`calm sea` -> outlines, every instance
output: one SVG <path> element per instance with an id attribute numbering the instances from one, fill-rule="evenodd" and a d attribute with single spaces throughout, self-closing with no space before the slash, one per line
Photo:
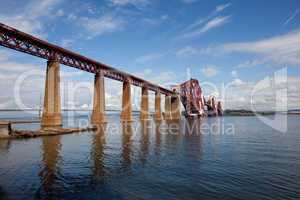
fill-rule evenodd
<path id="1" fill-rule="evenodd" d="M 195 121 L 182 120 L 178 123 L 166 124 L 159 124 L 152 121 L 142 125 L 135 116 L 136 121 L 130 126 L 126 126 L 119 123 L 119 114 L 110 114 L 107 126 L 102 128 L 99 132 L 88 132 L 77 134 L 14 140 L 0 140 L 0 199 L 139 199 L 256 199 L 300 199 L 300 116 L 288 116 L 288 130 L 284 133 L 275 130 L 263 123 L 256 117 L 233 117 L 211 118 Z M 85 126 L 88 122 L 87 113 L 77 113 L 76 117 L 65 114 L 64 126 Z M 0 118 L 4 116 L 19 120 L 34 119 L 36 115 L 13 113 L 0 113 Z M 37 129 L 40 124 L 14 125 L 15 129 Z"/>

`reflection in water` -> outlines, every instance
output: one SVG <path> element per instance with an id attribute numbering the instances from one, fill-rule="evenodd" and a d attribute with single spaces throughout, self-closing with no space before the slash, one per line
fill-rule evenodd
<path id="1" fill-rule="evenodd" d="M 160 155 L 161 147 L 161 129 L 162 123 L 160 121 L 156 121 L 155 126 L 155 153 L 158 155 Z"/>
<path id="2" fill-rule="evenodd" d="M 185 120 L 184 126 L 185 138 L 184 148 L 186 155 L 192 159 L 199 160 L 201 159 L 202 151 L 202 143 L 201 124 L 201 119 L 196 119 L 198 118 L 194 119 L 191 119 Z"/>
<path id="3" fill-rule="evenodd" d="M 0 152 L 7 152 L 9 150 L 10 146 L 10 141 L 12 140 L 6 139 L 0 139 Z"/>
<path id="4" fill-rule="evenodd" d="M 132 124 L 130 123 L 122 123 L 122 158 L 123 158 L 122 162 L 122 166 L 125 170 L 126 169 L 130 168 L 131 164 L 132 150 L 132 132 L 133 134 L 132 128 Z"/>
<path id="5" fill-rule="evenodd" d="M 43 153 L 42 156 L 42 168 L 39 174 L 39 175 L 41 182 L 41 186 L 37 192 L 36 194 L 36 198 L 42 198 L 40 197 L 45 196 L 49 199 L 50 199 L 55 196 L 54 195 L 55 189 L 58 182 L 58 177 L 60 166 L 61 157 L 60 156 L 61 146 L 60 137 L 62 136 L 52 136 L 48 137 L 43 137 L 42 140 L 42 145 L 41 149 Z"/>
<path id="6" fill-rule="evenodd" d="M 150 128 L 151 122 L 149 121 L 141 121 L 141 137 L 140 141 L 141 157 L 141 161 L 144 165 L 146 163 L 148 152 L 149 154 L 149 131 L 151 127 Z"/>
<path id="7" fill-rule="evenodd" d="M 3 190 L 1 186 L 0 187 L 0 197 L 3 197 L 7 195 L 5 191 Z"/>
<path id="8" fill-rule="evenodd" d="M 166 133 L 164 141 L 165 141 L 166 145 L 170 146 L 174 146 L 176 150 L 177 149 L 179 140 L 180 138 L 180 121 L 176 120 L 169 120 L 171 121 L 166 121 L 167 132 Z"/>
<path id="9" fill-rule="evenodd" d="M 220 135 L 222 133 L 221 130 L 222 132 L 221 119 L 216 117 L 214 118 L 210 118 L 209 122 L 210 132 L 209 130 L 210 134 L 215 135 Z"/>
<path id="10" fill-rule="evenodd" d="M 287 134 L 281 134 L 266 126 L 255 117 L 227 117 L 221 118 L 225 125 L 234 124 L 237 132 L 233 135 L 223 134 L 214 134 L 216 129 L 202 128 L 217 123 L 220 119 L 215 118 L 197 119 L 187 120 L 180 124 L 180 129 L 170 123 L 158 123 L 149 130 L 147 126 L 141 127 L 137 121 L 137 127 L 130 124 L 125 124 L 113 134 L 115 126 L 107 125 L 107 132 L 77 134 L 17 140 L 11 140 L 11 145 L 6 141 L 0 142 L 0 199 L 102 199 L 196 199 L 200 196 L 207 199 L 299 199 L 300 193 L 299 187 L 300 177 L 300 151 L 299 116 L 289 116 L 288 130 Z M 119 116 L 115 116 L 114 124 L 119 125 Z M 141 160 L 146 161 L 145 165 Z"/>
<path id="11" fill-rule="evenodd" d="M 184 120 L 184 132 L 186 136 L 193 135 L 200 135 L 201 133 L 201 125 L 202 119 L 194 118 L 190 118 L 192 119 L 188 119 Z"/>
<path id="12" fill-rule="evenodd" d="M 105 173 L 104 154 L 104 148 L 106 144 L 106 136 L 105 138 L 106 130 L 106 124 L 101 124 L 97 131 L 98 132 L 93 133 L 92 139 L 92 143 L 91 156 L 93 160 L 94 165 L 93 166 L 93 180 L 98 183 L 105 177 Z"/>

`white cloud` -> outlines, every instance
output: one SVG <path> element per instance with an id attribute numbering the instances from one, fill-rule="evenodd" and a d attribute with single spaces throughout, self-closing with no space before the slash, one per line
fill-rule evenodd
<path id="1" fill-rule="evenodd" d="M 44 88 L 46 69 L 46 65 L 45 60 L 37 63 L 21 62 L 16 61 L 7 54 L 3 59 L 0 60 L 0 91 L 7 91 L 0 93 L 0 108 L 19 108 L 17 102 L 18 99 L 14 92 L 16 88 L 20 88 L 20 97 L 22 102 L 28 107 L 33 108 L 37 108 L 40 104 L 40 98 L 44 93 Z M 86 78 L 88 75 L 82 71 L 72 69 L 67 71 L 61 70 L 61 78 L 62 98 L 68 96 L 68 88 L 64 92 L 63 87 L 64 86 L 71 84 L 75 86 L 81 83 L 71 79 L 75 78 L 76 79 L 84 74 Z M 81 102 L 88 101 L 87 96 L 80 91 L 81 97 L 79 94 L 75 101 Z M 24 81 L 18 82 L 23 79 L 24 77 Z"/>
<path id="2" fill-rule="evenodd" d="M 61 2 L 61 0 L 32 0 L 28 5 L 26 9 L 27 9 L 26 12 L 28 12 L 27 14 L 31 13 L 30 14 L 29 18 L 30 17 L 36 18 L 41 16 L 46 15 L 53 11 L 53 7 L 57 5 L 57 4 Z"/>
<path id="3" fill-rule="evenodd" d="M 229 22 L 231 16 L 226 16 L 222 17 L 217 17 L 209 21 L 199 30 L 198 29 L 198 33 L 196 32 L 193 34 L 202 34 L 214 28 L 216 28 L 225 24 Z"/>
<path id="4" fill-rule="evenodd" d="M 300 109 L 300 76 L 287 76 L 287 82 L 282 80 L 274 83 L 264 82 L 260 81 L 256 82 L 246 82 L 240 79 L 235 79 L 231 82 L 229 84 L 224 94 L 222 95 L 224 99 L 222 101 L 226 109 L 251 109 L 251 105 L 258 110 L 274 110 L 279 107 L 280 108 L 284 106 L 284 102 L 281 102 L 281 98 L 276 97 L 276 94 L 279 94 L 278 91 L 283 89 L 287 89 L 287 101 L 288 105 L 287 109 Z M 270 86 L 260 90 L 255 90 L 256 86 L 261 84 L 265 84 Z M 272 81 L 272 79 L 262 79 L 267 80 Z"/>
<path id="5" fill-rule="evenodd" d="M 4 51 L 0 51 L 0 62 L 4 61 L 8 59 L 8 56 L 6 52 Z"/>
<path id="6" fill-rule="evenodd" d="M 200 26 L 204 24 L 206 22 L 211 21 L 213 17 L 214 17 L 219 13 L 223 11 L 231 5 L 231 3 L 226 3 L 228 4 L 222 4 L 217 6 L 210 14 L 203 18 L 201 18 L 197 20 L 193 23 L 186 27 L 182 32 L 183 33 L 187 34 L 187 33 L 192 31 L 196 29 L 200 30 L 201 28 Z M 178 37 L 181 38 L 185 35 L 184 34 L 180 36 Z M 188 1 L 190 0 L 186 0 Z"/>
<path id="7" fill-rule="evenodd" d="M 213 55 L 218 51 L 215 51 L 214 47 L 209 47 L 211 46 L 204 48 L 198 48 L 190 46 L 185 46 L 185 47 L 178 49 L 177 50 L 175 53 L 178 58 L 185 58 L 193 56 L 206 55 Z"/>
<path id="8" fill-rule="evenodd" d="M 170 19 L 170 16 L 166 14 L 156 17 L 145 17 L 140 20 L 141 23 L 146 25 L 144 26 L 147 28 L 149 28 L 150 26 L 155 27 L 153 26 L 158 26 L 164 23 Z"/>
<path id="9" fill-rule="evenodd" d="M 61 46 L 65 48 L 68 48 L 72 46 L 72 44 L 76 41 L 73 39 L 63 39 L 61 42 Z"/>
<path id="10" fill-rule="evenodd" d="M 73 13 L 69 13 L 71 14 L 68 14 L 67 19 L 73 21 L 77 20 L 78 17 Z"/>
<path id="11" fill-rule="evenodd" d="M 54 10 L 54 7 L 58 5 L 59 4 L 61 0 L 45 0 L 41 1 L 37 0 L 32 0 L 23 7 L 22 12 L 18 12 L 18 13 L 11 12 L 10 14 L 5 14 L 7 15 L 0 14 L 0 20 L 1 22 L 20 30 L 34 35 L 40 36 L 45 36 L 44 29 L 43 31 L 45 22 L 42 18 L 42 17 L 50 15 Z M 55 14 L 52 15 L 55 16 Z"/>
<path id="12" fill-rule="evenodd" d="M 238 72 L 236 70 L 232 70 L 234 71 L 231 71 L 231 76 L 235 78 L 238 76 Z"/>
<path id="13" fill-rule="evenodd" d="M 224 10 L 230 6 L 231 4 L 232 3 L 228 3 L 226 4 L 222 4 L 217 6 L 215 10 L 216 13 L 220 12 Z"/>
<path id="14" fill-rule="evenodd" d="M 274 63 L 279 64 L 300 64 L 300 30 L 299 30 L 283 35 L 257 41 L 250 42 L 232 43 L 226 44 L 221 46 L 222 51 L 226 52 L 249 53 L 257 54 L 263 56 L 263 60 L 268 60 Z"/>
<path id="15" fill-rule="evenodd" d="M 248 60 L 242 63 L 237 66 L 239 68 L 250 68 L 258 66 L 266 63 L 267 61 L 264 59 L 256 59 L 252 60 Z"/>
<path id="16" fill-rule="evenodd" d="M 187 46 L 181 49 L 177 50 L 176 55 L 178 57 L 184 58 L 187 57 L 192 56 L 200 54 L 199 53 L 198 49 L 195 48 L 190 46 Z"/>
<path id="17" fill-rule="evenodd" d="M 300 9 L 297 9 L 292 15 L 288 17 L 286 21 L 285 20 L 284 25 L 286 25 L 296 18 L 298 16 Z"/>
<path id="18" fill-rule="evenodd" d="M 208 21 L 202 26 L 194 29 L 194 30 L 186 32 L 180 36 L 178 37 L 181 38 L 187 38 L 194 37 L 205 34 L 207 32 L 211 30 L 224 25 L 230 22 L 231 16 L 224 16 L 222 17 L 218 16 Z M 193 27 L 198 25 L 199 24 L 203 24 L 199 22 L 195 25 L 193 25 Z"/>
<path id="19" fill-rule="evenodd" d="M 88 35 L 88 38 L 86 39 L 90 39 L 94 37 L 99 36 L 117 31 L 121 29 L 123 24 L 123 22 L 119 19 L 110 15 L 104 15 L 99 18 L 88 18 L 86 17 L 79 19 L 80 24 L 86 31 Z"/>
<path id="20" fill-rule="evenodd" d="M 197 2 L 199 0 L 181 0 L 182 3 L 189 4 Z"/>
<path id="21" fill-rule="evenodd" d="M 146 68 L 145 70 L 144 68 L 144 72 L 147 76 L 148 75 L 152 73 L 152 69 L 148 68 Z"/>
<path id="22" fill-rule="evenodd" d="M 241 79 L 237 78 L 236 78 L 230 83 L 234 86 L 239 86 L 245 84 Z"/>
<path id="23" fill-rule="evenodd" d="M 59 9 L 55 14 L 55 16 L 60 17 L 64 16 L 65 14 L 63 10 L 64 9 Z"/>
<path id="24" fill-rule="evenodd" d="M 134 73 L 135 75 L 144 79 L 152 83 L 168 88 L 170 87 L 170 85 L 178 84 L 178 81 L 182 79 L 182 77 L 178 74 L 172 71 L 164 71 L 159 73 L 155 73 L 150 69 L 146 69 L 143 71 Z"/>
<path id="25" fill-rule="evenodd" d="M 110 0 L 111 4 L 115 6 L 123 6 L 132 5 L 136 7 L 146 6 L 150 4 L 151 3 L 147 0 Z"/>
<path id="26" fill-rule="evenodd" d="M 209 78 L 212 77 L 213 77 L 218 74 L 218 71 L 215 66 L 207 66 L 205 67 L 201 70 L 203 75 Z"/>
<path id="27" fill-rule="evenodd" d="M 167 20 L 171 17 L 169 15 L 165 14 L 163 15 L 161 15 L 160 19 L 163 20 Z"/>
<path id="28" fill-rule="evenodd" d="M 135 61 L 136 63 L 143 64 L 156 60 L 157 60 L 163 57 L 163 54 L 153 53 L 154 54 L 149 54 L 138 57 Z"/>

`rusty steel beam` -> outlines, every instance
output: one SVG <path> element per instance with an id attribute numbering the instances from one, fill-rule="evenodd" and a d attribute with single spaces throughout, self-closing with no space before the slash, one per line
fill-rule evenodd
<path id="1" fill-rule="evenodd" d="M 22 52 L 45 59 L 50 60 L 55 60 L 62 64 L 92 73 L 96 73 L 100 72 L 100 69 L 103 69 L 105 77 L 120 81 L 130 81 L 133 85 L 141 87 L 146 86 L 153 91 L 160 91 L 161 94 L 169 95 L 173 93 L 173 91 L 167 89 L 151 83 L 145 80 L 125 72 L 119 70 L 102 63 L 73 52 L 58 46 L 37 38 L 33 36 L 15 29 L 4 24 L 0 23 L 0 45 L 18 51 Z"/>

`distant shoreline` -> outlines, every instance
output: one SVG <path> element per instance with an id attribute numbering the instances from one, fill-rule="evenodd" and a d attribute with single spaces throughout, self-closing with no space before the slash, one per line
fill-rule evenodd
<path id="1" fill-rule="evenodd" d="M 258 114 L 261 115 L 275 115 L 276 113 L 292 115 L 300 115 L 300 109 L 292 110 L 290 110 L 286 112 L 265 111 L 260 111 L 254 112 L 249 110 L 241 109 L 232 110 L 234 109 L 228 109 L 223 112 L 223 116 L 254 116 Z M 12 112 L 37 111 L 35 112 L 41 111 L 38 109 L 24 109 L 26 110 L 18 109 L 0 109 L 0 112 Z M 92 112 L 92 110 L 80 109 L 62 109 L 63 112 L 74 111 L 79 111 Z M 112 110 L 108 109 L 110 110 L 106 110 L 106 112 L 121 112 L 121 110 Z M 135 110 L 134 109 L 133 113 L 138 113 L 141 111 Z"/>
<path id="2" fill-rule="evenodd" d="M 300 115 L 300 110 L 292 110 L 285 112 L 266 111 L 257 111 L 255 112 L 248 110 L 241 109 L 237 110 L 231 110 L 227 109 L 229 110 L 225 110 L 223 114 L 225 116 L 254 116 L 258 114 L 259 115 L 274 115 L 278 113 L 279 114 L 296 115 Z"/>
<path id="3" fill-rule="evenodd" d="M 37 109 L 0 109 L 0 112 L 4 112 L 17 111 L 37 111 L 37 112 L 41 110 Z M 88 109 L 62 109 L 62 111 L 83 111 L 92 112 L 92 110 L 90 109 L 86 110 Z M 121 110 L 111 110 L 109 109 L 104 111 L 111 112 L 121 112 Z M 139 112 L 141 111 L 135 110 L 131 111 L 134 112 Z"/>

